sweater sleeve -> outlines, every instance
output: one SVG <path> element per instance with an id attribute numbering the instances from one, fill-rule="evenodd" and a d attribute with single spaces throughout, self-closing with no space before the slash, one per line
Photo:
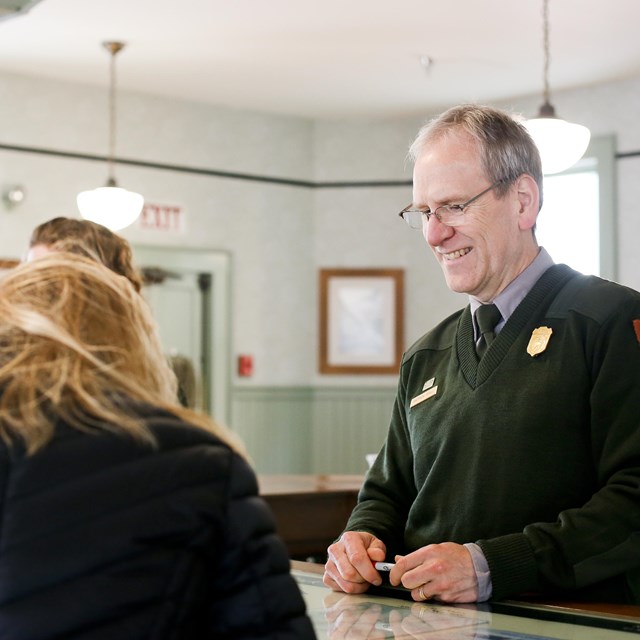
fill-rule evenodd
<path id="1" fill-rule="evenodd" d="M 215 578 L 215 604 L 210 616 L 211 637 L 219 638 L 304 639 L 316 638 L 311 623 L 305 612 L 305 604 L 300 591 L 290 572 L 290 563 L 285 545 L 275 532 L 275 522 L 266 502 L 258 495 L 257 480 L 253 472 L 242 458 L 233 453 L 230 462 L 230 477 L 228 491 L 227 527 L 221 548 L 214 550 L 218 561 L 217 574 Z"/>
<path id="2" fill-rule="evenodd" d="M 604 322 L 591 325 L 585 332 L 585 356 L 590 368 L 591 385 L 589 430 L 592 454 L 598 481 L 598 489 L 585 504 L 561 512 L 555 522 L 532 523 L 521 532 L 478 542 L 486 557 L 491 571 L 494 597 L 498 598 L 529 590 L 587 590 L 598 585 L 604 586 L 614 577 L 625 573 L 628 592 L 618 594 L 618 599 L 640 602 L 640 457 L 640 412 L 638 402 L 640 395 L 640 303 L 636 295 L 614 306 Z"/>
<path id="3" fill-rule="evenodd" d="M 391 558 L 397 553 L 404 553 L 404 528 L 410 508 L 417 496 L 413 474 L 413 454 L 406 421 L 404 405 L 404 383 L 401 377 L 390 426 L 384 445 L 370 470 L 358 497 L 358 502 L 350 517 L 345 530 L 354 531 L 364 531 L 374 535 L 384 542 L 387 548 L 387 557 Z"/>

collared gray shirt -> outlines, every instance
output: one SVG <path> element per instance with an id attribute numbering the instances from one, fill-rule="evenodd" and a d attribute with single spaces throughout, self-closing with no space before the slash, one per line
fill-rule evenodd
<path id="1" fill-rule="evenodd" d="M 526 296 L 545 271 L 555 263 L 547 251 L 542 246 L 537 256 L 527 268 L 523 271 L 492 301 L 498 308 L 502 316 L 502 320 L 496 326 L 495 331 L 497 335 L 513 312 Z M 482 303 L 469 295 L 470 309 L 473 317 L 474 337 L 479 339 L 479 333 L 475 316 L 475 312 Z"/>

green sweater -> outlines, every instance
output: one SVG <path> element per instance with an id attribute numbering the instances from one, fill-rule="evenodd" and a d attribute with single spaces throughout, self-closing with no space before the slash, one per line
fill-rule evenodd
<path id="1" fill-rule="evenodd" d="M 573 596 L 640 603 L 640 327 L 640 293 L 595 277 L 584 277 L 562 264 L 548 269 L 513 313 L 479 364 L 474 350 L 472 320 L 468 307 L 443 321 L 408 350 L 403 358 L 397 395 L 387 439 L 363 487 L 346 529 L 372 532 L 387 544 L 388 558 L 437 542 L 479 543 L 491 570 L 494 600 L 529 591 L 554 592 L 573 591 Z M 533 331 L 540 326 L 553 329 L 545 350 L 534 357 L 526 351 Z"/>

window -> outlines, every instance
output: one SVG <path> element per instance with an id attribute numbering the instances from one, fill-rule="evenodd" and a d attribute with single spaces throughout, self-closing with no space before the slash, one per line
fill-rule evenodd
<path id="1" fill-rule="evenodd" d="M 616 279 L 616 257 L 614 159 L 614 136 L 593 138 L 582 160 L 566 172 L 544 177 L 544 203 L 538 219 L 536 234 L 539 244 L 545 247 L 557 263 L 565 263 L 582 273 L 598 275 L 610 279 Z"/>

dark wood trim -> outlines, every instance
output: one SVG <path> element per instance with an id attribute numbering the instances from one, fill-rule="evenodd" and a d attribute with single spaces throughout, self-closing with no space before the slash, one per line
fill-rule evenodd
<path id="1" fill-rule="evenodd" d="M 362 475 L 262 475 L 258 477 L 260 493 L 271 509 L 276 521 L 277 532 L 284 541 L 292 559 L 303 559 L 312 558 L 319 561 L 324 561 L 328 547 L 342 532 L 357 501 L 357 496 L 364 479 Z"/>
<path id="2" fill-rule="evenodd" d="M 390 187 L 412 187 L 412 180 L 333 181 L 319 182 L 226 171 L 205 168 L 138 160 L 127 158 L 114 158 L 113 161 L 118 164 L 145 168 L 206 176 L 241 180 L 312 189 L 333 188 L 367 188 Z M 14 151 L 72 159 L 103 162 L 107 162 L 107 157 L 98 155 L 16 145 L 0 144 L 0 150 Z"/>
<path id="3" fill-rule="evenodd" d="M 640 605 L 593 602 L 577 602 L 536 596 L 529 598 L 515 599 L 503 602 L 488 602 L 488 608 L 497 613 L 580 624 L 633 632 L 637 633 L 640 629 Z M 297 561 L 293 560 L 290 567 L 295 570 L 318 575 L 324 575 L 324 564 Z"/>

